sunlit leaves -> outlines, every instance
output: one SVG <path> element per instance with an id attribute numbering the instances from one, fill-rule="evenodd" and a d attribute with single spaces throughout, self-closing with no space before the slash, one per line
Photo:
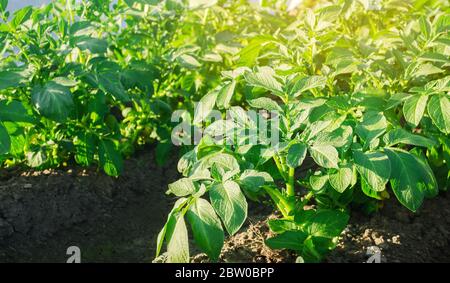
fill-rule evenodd
<path id="1" fill-rule="evenodd" d="M 378 152 L 364 153 L 358 150 L 352 152 L 353 154 L 356 168 L 366 183 L 375 191 L 381 191 L 385 190 L 385 186 L 389 180 L 391 172 L 391 164 L 388 158 L 384 153 Z"/>
<path id="2" fill-rule="evenodd" d="M 210 191 L 210 195 L 211 203 L 215 210 L 222 220 L 226 229 L 230 235 L 235 234 L 240 228 L 243 224 L 247 216 L 247 209 L 248 207 L 246 199 L 240 188 L 238 184 L 232 181 L 227 181 L 224 183 L 215 185 Z"/>
<path id="3" fill-rule="evenodd" d="M 220 254 L 224 240 L 224 234 L 220 220 L 209 202 L 203 199 L 199 198 L 190 207 L 186 214 L 188 222 L 189 222 L 192 228 L 194 238 L 198 246 L 213 260 L 217 260 Z"/>
<path id="4" fill-rule="evenodd" d="M 406 120 L 408 122 L 415 126 L 417 126 L 420 122 L 424 114 L 426 107 L 428 99 L 428 96 L 424 95 L 414 95 L 406 100 L 403 106 L 403 113 Z"/>
<path id="5" fill-rule="evenodd" d="M 328 145 L 316 145 L 318 146 L 313 146 L 309 147 L 309 151 L 312 157 L 317 164 L 322 167 L 327 168 L 338 168 L 338 166 L 339 158 L 338 153 L 335 147 Z"/>
<path id="6" fill-rule="evenodd" d="M 282 84 L 276 79 L 275 73 L 272 68 L 266 67 L 262 67 L 253 72 L 246 72 L 244 75 L 246 81 L 249 85 L 262 88 L 274 93 L 275 94 L 283 94 Z"/>
<path id="7" fill-rule="evenodd" d="M 385 151 L 394 170 L 391 171 L 390 182 L 393 190 L 398 200 L 405 206 L 412 211 L 416 211 L 420 206 L 425 196 L 437 195 L 437 184 L 433 173 L 427 163 L 418 157 L 410 153 L 403 150 L 391 148 L 386 148 Z"/>
<path id="8" fill-rule="evenodd" d="M 44 116 L 50 119 L 61 122 L 67 119 L 67 118 L 74 109 L 74 104 L 72 95 L 69 88 L 63 85 L 57 83 L 53 81 L 49 81 L 44 87 L 37 86 L 33 89 L 32 96 L 32 101 L 34 106 L 39 113 Z"/>
<path id="9" fill-rule="evenodd" d="M 9 152 L 11 148 L 11 142 L 9 134 L 6 129 L 0 121 L 0 154 L 5 154 Z"/>
<path id="10" fill-rule="evenodd" d="M 436 95 L 432 96 L 427 106 L 428 114 L 431 118 L 440 131 L 446 134 L 450 134 L 450 104 L 449 97 L 445 95 Z"/>

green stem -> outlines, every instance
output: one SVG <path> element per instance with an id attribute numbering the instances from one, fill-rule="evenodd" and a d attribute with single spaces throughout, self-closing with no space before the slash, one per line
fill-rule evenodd
<path id="1" fill-rule="evenodd" d="M 294 179 L 295 169 L 293 168 L 289 168 L 288 179 L 288 181 L 286 185 L 286 191 L 288 196 L 291 197 L 295 196 L 295 190 Z"/>
<path id="2" fill-rule="evenodd" d="M 274 202 L 284 217 L 287 218 L 289 217 L 290 211 L 292 211 L 294 207 L 285 198 L 278 190 L 268 186 L 263 186 L 264 190 L 267 192 Z"/>
<path id="3" fill-rule="evenodd" d="M 285 172 L 284 167 L 280 160 L 280 158 L 276 155 L 274 155 L 273 158 L 280 174 L 281 174 L 282 178 L 286 180 L 284 181 L 288 181 L 288 179 Z"/>

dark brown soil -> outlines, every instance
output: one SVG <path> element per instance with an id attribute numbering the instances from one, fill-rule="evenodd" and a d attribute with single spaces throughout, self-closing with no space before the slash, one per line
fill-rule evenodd
<path id="1" fill-rule="evenodd" d="M 154 259 L 156 238 L 175 199 L 165 195 L 167 184 L 177 179 L 176 164 L 178 153 L 168 158 L 168 164 L 162 168 L 155 165 L 153 150 L 139 152 L 139 156 L 126 161 L 124 175 L 118 178 L 111 178 L 96 170 L 75 168 L 62 170 L 0 172 L 0 262 L 65 262 L 68 257 L 65 252 L 69 246 L 78 246 L 81 250 L 82 262 L 150 262 Z M 349 225 L 342 235 L 337 248 L 326 258 L 326 262 L 364 262 L 368 259 L 367 251 L 375 246 L 381 250 L 382 262 L 450 262 L 450 197 L 447 192 L 434 199 L 426 200 L 421 210 L 415 214 L 409 212 L 394 200 L 388 201 L 379 214 L 369 217 L 354 211 Z M 264 240 L 271 235 L 266 223 L 268 218 L 277 217 L 268 206 L 252 203 L 249 209 L 249 218 L 243 231 L 226 240 L 221 258 L 221 262 L 294 262 L 296 257 L 288 251 L 271 250 L 264 245 Z M 207 258 L 193 249 L 193 262 L 207 262 Z"/>
<path id="2" fill-rule="evenodd" d="M 176 162 L 178 155 L 171 157 L 167 165 L 160 169 L 155 163 L 153 150 L 149 149 L 140 153 L 137 157 L 126 161 L 124 175 L 118 178 L 113 178 L 95 170 L 74 169 L 60 170 L 48 170 L 37 172 L 31 170 L 20 173 L 14 172 L 2 172 L 0 183 L 0 262 L 65 262 L 68 257 L 65 252 L 69 246 L 79 246 L 83 262 L 150 262 L 154 256 L 156 237 L 163 225 L 168 211 L 172 207 L 173 199 L 165 195 L 167 184 L 177 179 Z"/>
<path id="3" fill-rule="evenodd" d="M 434 199 L 426 200 L 422 208 L 415 214 L 403 207 L 395 200 L 391 200 L 385 203 L 385 207 L 378 213 L 371 217 L 357 212 L 353 212 L 349 224 L 340 237 L 337 248 L 328 255 L 324 262 L 332 263 L 367 262 L 368 258 L 377 251 L 381 251 L 381 262 L 450 262 L 450 199 L 448 193 L 444 193 Z M 250 224 L 246 230 L 228 239 L 225 244 L 220 260 L 224 262 L 295 262 L 295 255 L 286 251 L 272 251 L 265 246 L 263 240 L 271 236 L 267 223 L 268 219 L 278 217 L 272 214 L 266 217 L 261 216 Z M 197 262 L 207 262 L 206 257 L 200 255 L 193 258 Z"/>

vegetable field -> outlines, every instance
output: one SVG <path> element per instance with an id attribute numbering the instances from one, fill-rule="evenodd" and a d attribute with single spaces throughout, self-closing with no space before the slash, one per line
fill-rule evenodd
<path id="1" fill-rule="evenodd" d="M 86 257 L 91 261 L 200 262 L 341 262 L 364 261 L 371 248 L 380 250 L 384 261 L 448 261 L 450 257 L 450 204 L 447 192 L 450 182 L 450 3 L 444 0 L 257 0 L 55 0 L 39 7 L 27 6 L 10 13 L 8 0 L 0 0 L 0 243 L 0 261 L 58 261 L 60 257 L 45 249 L 66 247 L 70 243 L 87 247 Z M 92 232 L 97 238 L 87 242 L 81 235 Z M 53 239 L 47 248 L 38 243 L 45 239 Z M 239 257 L 239 250 L 248 247 L 253 250 Z M 91 248 L 101 241 L 103 249 Z"/>

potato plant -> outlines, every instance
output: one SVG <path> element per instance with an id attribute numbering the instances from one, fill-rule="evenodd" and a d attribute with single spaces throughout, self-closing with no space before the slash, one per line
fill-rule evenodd
<path id="1" fill-rule="evenodd" d="M 170 138 L 170 115 L 173 109 L 194 107 L 192 101 L 201 98 L 203 94 L 220 83 L 220 72 L 232 66 L 232 59 L 240 49 L 240 39 L 236 37 L 255 32 L 247 27 L 257 14 L 243 1 L 237 1 L 228 7 L 205 5 L 204 1 L 108 1 L 54 1 L 40 8 L 28 6 L 11 14 L 7 9 L 8 1 L 0 1 L 0 103 L 0 162 L 8 167 L 24 164 L 36 168 L 64 166 L 73 160 L 84 167 L 98 163 L 108 175 L 118 176 L 123 168 L 123 157 L 133 154 L 136 148 L 149 143 L 158 142 L 156 149 L 158 163 L 162 164 L 171 147 Z M 274 22 L 260 23 L 255 29 L 267 31 L 274 29 Z"/>
<path id="2" fill-rule="evenodd" d="M 256 201 L 269 198 L 279 212 L 280 218 L 268 222 L 269 228 L 277 235 L 266 240 L 266 245 L 275 249 L 289 249 L 297 252 L 299 261 L 314 262 L 321 261 L 328 251 L 335 247 L 337 238 L 345 227 L 352 207 L 358 207 L 368 212 L 375 212 L 386 198 L 394 197 L 409 210 L 416 212 L 425 198 L 433 197 L 448 188 L 450 172 L 449 157 L 450 150 L 449 57 L 449 5 L 444 1 L 381 1 L 380 7 L 372 7 L 370 1 L 337 1 L 301 11 L 293 22 L 292 15 L 283 15 L 292 23 L 274 34 L 257 34 L 240 52 L 237 68 L 223 73 L 223 83 L 202 98 L 192 120 L 187 114 L 183 119 L 203 134 L 199 142 L 179 160 L 178 169 L 184 177 L 169 185 L 168 192 L 178 198 L 158 238 L 157 256 L 166 241 L 168 262 L 189 262 L 187 219 L 197 246 L 214 261 L 218 260 L 226 233 L 232 236 L 243 226 L 248 214 L 247 198 Z M 193 135 L 186 126 L 183 141 L 194 141 Z M 176 141 L 181 131 L 175 131 Z"/>

